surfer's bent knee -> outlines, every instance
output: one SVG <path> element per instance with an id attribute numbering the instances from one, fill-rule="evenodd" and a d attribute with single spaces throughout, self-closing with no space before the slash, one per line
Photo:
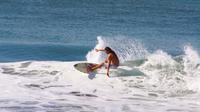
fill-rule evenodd
<path id="1" fill-rule="evenodd" d="M 108 61 L 106 57 L 105 59 L 105 63 L 109 62 Z"/>

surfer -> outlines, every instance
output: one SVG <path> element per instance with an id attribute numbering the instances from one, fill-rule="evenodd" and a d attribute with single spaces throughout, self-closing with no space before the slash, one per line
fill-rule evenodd
<path id="1" fill-rule="evenodd" d="M 119 60 L 115 52 L 109 47 L 105 47 L 105 49 L 95 49 L 96 52 L 102 51 L 106 53 L 107 55 L 108 53 L 108 58 L 105 58 L 105 62 L 103 62 L 100 64 L 96 66 L 91 68 L 92 71 L 96 69 L 103 67 L 101 66 L 105 66 L 106 69 L 107 67 L 107 75 L 109 78 L 109 69 L 111 68 L 116 69 L 119 65 Z"/>

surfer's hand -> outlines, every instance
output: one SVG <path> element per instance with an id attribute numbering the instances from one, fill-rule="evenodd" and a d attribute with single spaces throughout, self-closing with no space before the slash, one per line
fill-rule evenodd
<path id="1" fill-rule="evenodd" d="M 110 77 L 108 72 L 107 75 L 109 77 Z"/>
<path id="2" fill-rule="evenodd" d="M 97 52 L 100 50 L 96 49 L 94 50 Z"/>

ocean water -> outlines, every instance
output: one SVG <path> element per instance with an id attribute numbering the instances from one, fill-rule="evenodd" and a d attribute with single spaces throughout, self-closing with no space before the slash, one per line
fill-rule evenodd
<path id="1" fill-rule="evenodd" d="M 98 0 L 1 0 L 0 3 L 0 99 L 0 111 L 3 112 L 93 112 L 200 112 L 200 54 L 200 36 L 200 0 Z M 104 69 L 99 70 L 97 74 L 87 75 L 76 70 L 73 65 L 80 62 L 88 62 L 99 63 L 103 61 L 106 56 L 104 53 L 95 52 L 93 48 L 103 48 L 109 45 L 117 54 L 121 62 L 119 68 L 110 72 L 111 78 L 107 77 Z"/>

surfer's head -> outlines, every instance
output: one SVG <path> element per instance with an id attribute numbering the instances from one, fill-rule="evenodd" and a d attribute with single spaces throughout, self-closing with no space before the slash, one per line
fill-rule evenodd
<path id="1" fill-rule="evenodd" d="M 115 52 L 109 47 L 105 47 L 105 49 L 107 54 Z"/>

